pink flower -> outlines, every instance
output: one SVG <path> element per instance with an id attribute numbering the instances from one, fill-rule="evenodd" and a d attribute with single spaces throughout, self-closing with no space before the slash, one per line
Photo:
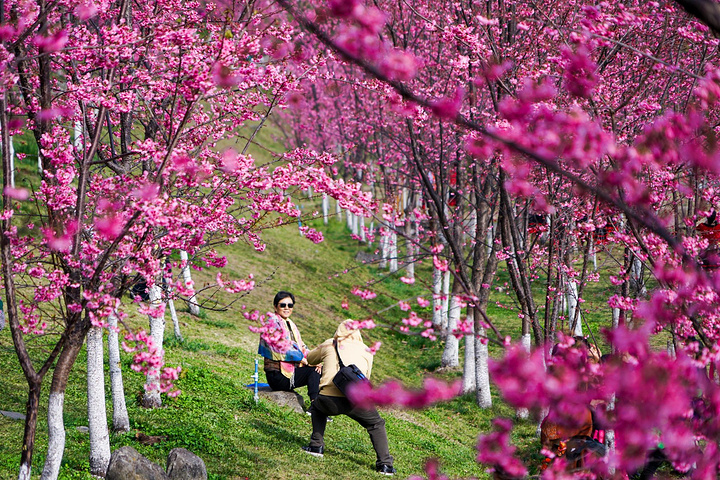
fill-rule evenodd
<path id="1" fill-rule="evenodd" d="M 401 310 L 404 311 L 408 311 L 412 308 L 411 307 L 409 303 L 404 301 L 399 301 L 398 304 Z"/>
<path id="2" fill-rule="evenodd" d="M 410 285 L 415 283 L 415 278 L 413 277 L 411 278 L 403 276 L 401 278 L 400 276 L 400 281 L 406 284 L 408 284 Z"/>
<path id="3" fill-rule="evenodd" d="M 367 348 L 366 350 L 373 355 L 375 355 L 382 344 L 382 342 L 378 341 L 371 345 L 373 346 Z"/>
<path id="4" fill-rule="evenodd" d="M 98 6 L 91 2 L 87 2 L 87 3 L 78 4 L 74 11 L 78 18 L 82 21 L 88 20 L 94 16 L 98 11 Z"/>
<path id="5" fill-rule="evenodd" d="M 20 201 L 23 201 L 28 199 L 30 195 L 29 191 L 24 188 L 17 188 L 9 186 L 4 188 L 4 194 L 10 198 Z"/>
<path id="6" fill-rule="evenodd" d="M 47 37 L 39 35 L 35 36 L 32 41 L 42 53 L 50 53 L 58 51 L 62 49 L 68 41 L 68 33 L 64 30 L 61 30 Z"/>
<path id="7" fill-rule="evenodd" d="M 439 118 L 449 120 L 454 119 L 459 113 L 465 93 L 464 89 L 458 86 L 453 97 L 440 98 L 432 101 L 431 108 L 432 112 Z"/>
<path id="8" fill-rule="evenodd" d="M 106 240 L 114 240 L 122 231 L 124 225 L 122 219 L 117 215 L 112 214 L 99 218 L 95 218 L 94 225 L 99 235 Z"/>
<path id="9" fill-rule="evenodd" d="M 215 84 L 220 87 L 226 89 L 234 88 L 239 84 L 241 79 L 239 75 L 235 74 L 230 68 L 221 62 L 217 62 L 213 65 L 212 72 L 212 78 Z"/>
<path id="10" fill-rule="evenodd" d="M 422 297 L 417 297 L 417 303 L 420 307 L 424 308 L 430 305 L 430 301 Z"/>

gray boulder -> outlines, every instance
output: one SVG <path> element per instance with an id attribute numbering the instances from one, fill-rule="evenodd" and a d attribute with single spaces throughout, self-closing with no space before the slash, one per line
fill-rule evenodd
<path id="1" fill-rule="evenodd" d="M 259 396 L 270 400 L 281 406 L 288 406 L 297 412 L 301 414 L 305 413 L 304 404 L 304 399 L 300 394 L 293 392 L 277 391 L 273 391 L 268 387 L 258 388 L 258 394 Z"/>
<path id="2" fill-rule="evenodd" d="M 152 462 L 140 454 L 132 447 L 127 446 L 117 449 L 112 453 L 106 476 L 106 480 L 170 480 L 170 478 L 160 466 Z"/>
<path id="3" fill-rule="evenodd" d="M 167 461 L 167 474 L 171 480 L 208 480 L 206 467 L 202 459 L 188 450 L 183 448 L 175 448 L 169 453 Z"/>

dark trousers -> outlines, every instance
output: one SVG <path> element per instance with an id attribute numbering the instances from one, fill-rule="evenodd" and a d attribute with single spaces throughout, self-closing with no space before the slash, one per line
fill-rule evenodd
<path id="1" fill-rule="evenodd" d="M 366 410 L 355 408 L 347 398 L 319 395 L 311 407 L 313 431 L 310 442 L 310 446 L 315 447 L 324 446 L 324 434 L 328 416 L 334 416 L 344 414 L 356 421 L 367 430 L 377 456 L 376 467 L 384 465 L 393 466 L 393 458 L 390 454 L 384 419 L 381 418 L 376 409 Z"/>
<path id="2" fill-rule="evenodd" d="M 279 371 L 265 371 L 267 381 L 271 389 L 275 391 L 291 391 L 295 388 L 303 386 L 307 386 L 308 390 L 308 395 L 311 401 L 315 400 L 319 393 L 319 386 L 321 375 L 315 369 L 315 367 L 307 366 L 297 367 L 294 372 L 294 384 L 291 388 L 291 381 Z"/>

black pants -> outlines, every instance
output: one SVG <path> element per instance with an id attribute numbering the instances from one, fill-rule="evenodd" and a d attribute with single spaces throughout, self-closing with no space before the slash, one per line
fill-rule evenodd
<path id="1" fill-rule="evenodd" d="M 310 442 L 310 446 L 317 447 L 324 446 L 324 435 L 328 416 L 333 416 L 344 414 L 356 421 L 367 430 L 377 457 L 376 467 L 384 465 L 393 466 L 393 458 L 390 454 L 384 419 L 381 418 L 376 409 L 366 410 L 355 408 L 346 397 L 335 397 L 323 395 L 319 395 L 311 407 L 313 431 Z"/>
<path id="2" fill-rule="evenodd" d="M 267 381 L 271 389 L 275 391 L 291 391 L 295 388 L 303 386 L 307 386 L 308 390 L 308 395 L 312 403 L 318 397 L 319 391 L 319 384 L 321 376 L 315 369 L 315 367 L 307 366 L 297 367 L 294 372 L 294 384 L 291 388 L 291 381 L 279 371 L 265 371 Z"/>

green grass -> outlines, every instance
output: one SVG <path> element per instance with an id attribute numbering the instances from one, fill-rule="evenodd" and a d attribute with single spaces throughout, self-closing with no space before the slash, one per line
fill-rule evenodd
<path id="1" fill-rule="evenodd" d="M 113 450 L 128 444 L 164 467 L 168 452 L 175 447 L 185 447 L 204 458 L 211 479 L 362 479 L 374 477 L 374 454 L 366 431 L 347 417 L 338 418 L 327 427 L 325 459 L 310 458 L 299 449 L 308 442 L 311 431 L 310 418 L 264 400 L 255 404 L 251 391 L 243 386 L 251 381 L 258 337 L 249 331 L 242 312 L 255 309 L 269 311 L 276 290 L 290 290 L 297 296 L 294 317 L 308 345 L 315 345 L 332 335 L 338 323 L 345 318 L 374 318 L 379 324 L 394 325 L 405 315 L 394 303 L 426 294 L 431 265 L 429 261 L 417 266 L 418 281 L 414 286 L 399 282 L 402 272 L 392 275 L 374 265 L 360 265 L 353 259 L 359 250 L 374 251 L 377 246 L 363 246 L 348 236 L 344 223 L 333 219 L 325 227 L 319 219 L 309 223 L 324 232 L 327 241 L 317 245 L 301 238 L 294 224 L 265 232 L 266 250 L 260 253 L 241 243 L 223 248 L 229 259 L 224 278 L 239 279 L 253 273 L 258 287 L 242 299 L 218 292 L 195 318 L 178 302 L 177 307 L 184 341 L 174 340 L 169 318 L 166 339 L 167 364 L 183 366 L 177 385 L 184 392 L 177 399 L 164 398 L 164 408 L 149 411 L 138 406 L 144 378 L 129 369 L 130 358 L 123 354 L 125 393 L 131 420 L 131 432 L 110 436 Z M 401 478 L 421 473 L 425 460 L 431 457 L 441 458 L 443 471 L 452 477 L 488 478 L 484 467 L 475 463 L 477 435 L 488 430 L 495 416 L 513 416 L 513 411 L 502 403 L 493 389 L 494 407 L 481 411 L 469 395 L 420 411 L 381 410 L 386 421 L 391 451 Z M 437 372 L 444 344 L 380 328 L 364 333 L 366 343 L 383 342 L 372 371 L 375 383 L 394 377 L 411 386 L 419 386 L 426 375 L 434 374 L 449 381 L 461 377 L 459 369 Z M 88 436 L 77 428 L 87 425 L 85 374 L 85 354 L 83 350 L 71 374 L 65 401 L 66 448 L 60 479 L 88 479 Z M 7 328 L 0 333 L 0 410 L 24 411 L 26 389 Z M 23 423 L 0 416 L 0 479 L 17 477 Z M 495 292 L 487 312 L 503 333 L 518 338 L 521 326 L 510 294 Z M 599 328 L 610 324 L 610 310 L 603 304 L 612 288 L 607 281 L 587 286 L 587 317 L 596 336 Z M 522 458 L 537 466 L 539 445 L 534 424 L 519 420 L 512 436 Z M 35 450 L 33 479 L 40 477 L 47 444 L 47 392 L 51 371 L 44 385 Z M 377 291 L 377 298 L 364 303 L 349 293 L 355 285 Z M 215 269 L 192 273 L 198 287 L 214 284 Z M 138 433 L 165 438 L 150 447 L 137 441 Z M 18 163 L 31 176 L 32 158 Z M 319 199 L 314 199 L 303 211 L 319 210 Z M 147 326 L 147 320 L 133 317 L 131 324 Z M 345 312 L 339 305 L 346 296 L 351 308 Z M 507 275 L 501 267 L 497 284 L 507 281 Z M 498 355 L 500 350 L 493 346 L 491 355 Z M 542 299 L 539 280 L 537 294 Z M 108 401 L 108 419 L 112 417 Z"/>

